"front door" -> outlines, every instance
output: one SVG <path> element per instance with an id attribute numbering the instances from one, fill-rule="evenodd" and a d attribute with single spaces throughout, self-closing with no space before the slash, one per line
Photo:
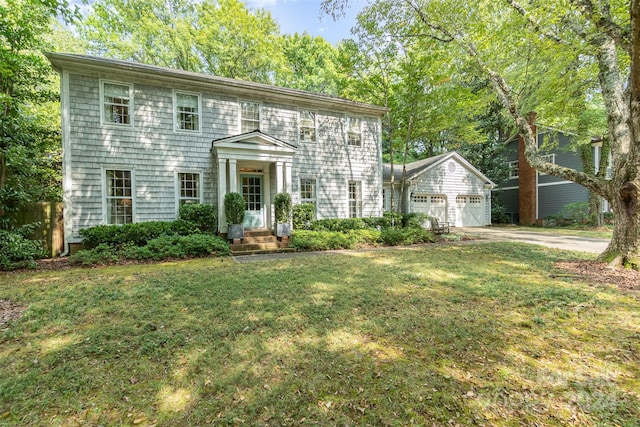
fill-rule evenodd
<path id="1" fill-rule="evenodd" d="M 249 228 L 264 227 L 263 191 L 262 185 L 263 177 L 260 175 L 241 175 L 242 194 L 245 200 L 247 209 L 245 213 L 245 219 L 243 224 L 245 228 Z"/>

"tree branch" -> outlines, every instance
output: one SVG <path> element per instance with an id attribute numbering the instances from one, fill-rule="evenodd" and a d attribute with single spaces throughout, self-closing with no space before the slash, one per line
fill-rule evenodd
<path id="1" fill-rule="evenodd" d="M 609 4 L 605 4 L 600 10 L 596 10 L 596 7 L 591 0 L 571 0 L 571 2 L 582 10 L 583 15 L 591 21 L 598 28 L 603 30 L 610 37 L 615 40 L 616 44 L 630 54 L 632 48 L 630 38 L 630 31 L 621 27 L 621 26 L 614 22 L 610 12 Z"/>
<path id="2" fill-rule="evenodd" d="M 506 2 L 526 19 L 532 25 L 534 30 L 539 33 L 548 38 L 556 42 L 560 43 L 569 44 L 564 39 L 553 33 L 544 30 L 541 25 L 539 21 L 534 18 L 527 10 L 514 0 L 506 0 Z"/>

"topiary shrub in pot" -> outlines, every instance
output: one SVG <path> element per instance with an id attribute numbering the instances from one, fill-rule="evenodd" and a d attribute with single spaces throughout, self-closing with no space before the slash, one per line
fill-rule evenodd
<path id="1" fill-rule="evenodd" d="M 292 202 L 291 195 L 286 192 L 276 193 L 274 197 L 274 206 L 276 225 L 276 237 L 287 237 L 291 235 L 291 230 Z"/>
<path id="2" fill-rule="evenodd" d="M 236 192 L 226 193 L 224 200 L 224 211 L 226 216 L 228 227 L 227 234 L 227 238 L 231 240 L 241 240 L 244 236 L 244 232 L 243 223 L 245 215 L 246 203 L 242 195 Z"/>

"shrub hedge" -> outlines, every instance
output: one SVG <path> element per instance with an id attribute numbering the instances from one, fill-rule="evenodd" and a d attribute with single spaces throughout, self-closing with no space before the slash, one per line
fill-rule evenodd
<path id="1" fill-rule="evenodd" d="M 196 223 L 180 219 L 172 222 L 154 221 L 128 224 L 124 225 L 101 225 L 80 230 L 80 234 L 83 238 L 84 247 L 89 249 L 94 248 L 101 244 L 105 244 L 116 247 L 117 246 L 129 245 L 144 246 L 151 240 L 159 237 L 163 235 L 178 235 L 185 236 L 201 232 Z"/>
<path id="2" fill-rule="evenodd" d="M 217 229 L 217 221 L 218 217 L 216 208 L 210 205 L 198 203 L 196 204 L 185 204 L 181 206 L 180 205 L 178 218 L 187 221 L 194 223 L 200 231 L 208 233 L 215 233 Z"/>
<path id="3" fill-rule="evenodd" d="M 43 258 L 47 255 L 40 241 L 30 240 L 26 237 L 33 229 L 27 226 L 19 228 L 12 232 L 4 230 L 0 230 L 0 270 L 9 271 L 24 268 L 35 268 L 37 265 L 35 260 Z"/>

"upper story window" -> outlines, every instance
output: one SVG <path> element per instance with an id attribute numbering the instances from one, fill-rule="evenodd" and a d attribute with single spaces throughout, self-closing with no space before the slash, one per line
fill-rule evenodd
<path id="1" fill-rule="evenodd" d="M 181 131 L 200 132 L 200 96 L 197 94 L 175 92 L 175 129 Z"/>
<path id="2" fill-rule="evenodd" d="M 102 97 L 103 101 L 102 118 L 103 123 L 122 125 L 132 125 L 132 85 L 106 82 L 102 82 Z"/>
<path id="3" fill-rule="evenodd" d="M 108 224 L 128 224 L 133 222 L 133 200 L 132 184 L 133 180 L 131 170 L 106 170 L 106 218 Z"/>
<path id="4" fill-rule="evenodd" d="M 555 154 L 544 154 L 546 155 L 541 155 L 542 159 L 546 162 L 548 162 L 554 164 L 556 163 L 555 156 Z M 539 175 L 546 175 L 546 173 L 544 172 L 539 172 Z"/>
<path id="5" fill-rule="evenodd" d="M 316 112 L 308 110 L 299 110 L 299 140 L 306 142 L 316 142 Z"/>
<path id="6" fill-rule="evenodd" d="M 260 104 L 255 102 L 241 101 L 240 104 L 240 111 L 241 133 L 245 133 L 260 129 L 261 119 L 261 111 Z"/>
<path id="7" fill-rule="evenodd" d="M 353 146 L 362 146 L 362 122 L 360 118 L 348 117 L 347 120 L 347 127 L 348 133 L 347 135 L 348 145 Z"/>
<path id="8" fill-rule="evenodd" d="M 508 164 L 509 175 L 509 179 L 515 179 L 519 178 L 519 161 L 509 161 Z"/>

